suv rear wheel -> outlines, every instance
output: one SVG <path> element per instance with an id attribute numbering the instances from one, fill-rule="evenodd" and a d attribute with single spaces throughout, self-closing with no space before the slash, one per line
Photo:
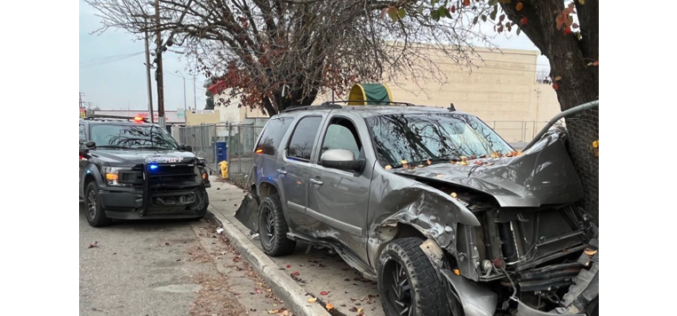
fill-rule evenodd
<path id="1" fill-rule="evenodd" d="M 281 256 L 291 254 L 296 246 L 296 242 L 287 238 L 288 228 L 283 213 L 279 196 L 276 194 L 264 198 L 259 209 L 259 234 L 262 246 L 265 253 L 270 256 Z"/>
<path id="2" fill-rule="evenodd" d="M 89 224 L 94 227 L 100 227 L 110 225 L 112 222 L 112 220 L 106 217 L 105 212 L 99 200 L 98 191 L 98 187 L 95 181 L 93 181 L 88 184 L 86 189 L 85 194 L 86 217 Z"/>
<path id="3" fill-rule="evenodd" d="M 379 258 L 378 287 L 384 309 L 387 315 L 438 316 L 449 315 L 450 311 L 442 284 L 432 264 L 420 247 L 422 240 L 418 238 L 403 238 L 390 242 L 382 252 Z"/>

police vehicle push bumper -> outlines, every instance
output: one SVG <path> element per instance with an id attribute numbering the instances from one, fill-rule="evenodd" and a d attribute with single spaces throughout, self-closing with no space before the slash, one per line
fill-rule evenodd
<path id="1" fill-rule="evenodd" d="M 200 218 L 206 215 L 209 203 L 206 188 L 211 186 L 206 172 L 202 164 L 196 159 L 177 159 L 152 157 L 143 164 L 139 164 L 128 170 L 122 170 L 117 173 L 117 180 L 128 185 L 125 187 L 121 187 L 110 185 L 100 188 L 99 195 L 102 205 L 108 218 L 123 219 L 173 219 Z"/>

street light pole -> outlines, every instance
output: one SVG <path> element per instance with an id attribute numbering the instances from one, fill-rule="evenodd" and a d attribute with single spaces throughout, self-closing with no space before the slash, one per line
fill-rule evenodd
<path id="1" fill-rule="evenodd" d="M 181 76 L 183 80 L 183 84 L 184 100 L 184 108 L 185 110 L 187 105 L 186 98 L 186 83 L 185 78 L 181 72 L 180 71 L 176 71 L 176 73 L 177 73 Z"/>
<path id="2" fill-rule="evenodd" d="M 197 110 L 196 101 L 196 78 L 194 74 L 193 79 L 194 96 L 194 110 Z"/>

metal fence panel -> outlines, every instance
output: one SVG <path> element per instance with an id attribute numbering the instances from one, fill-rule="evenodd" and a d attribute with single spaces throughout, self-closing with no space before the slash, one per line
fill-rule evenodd
<path id="1" fill-rule="evenodd" d="M 217 142 L 226 142 L 228 167 L 229 178 L 248 175 L 253 163 L 254 151 L 255 143 L 263 128 L 260 124 L 250 123 L 252 124 L 214 124 L 194 126 L 180 127 L 178 134 L 178 140 L 181 145 L 190 145 L 199 157 L 204 158 L 209 168 L 215 173 L 219 173 L 220 169 L 218 165 L 221 161 L 217 161 L 215 148 Z"/>

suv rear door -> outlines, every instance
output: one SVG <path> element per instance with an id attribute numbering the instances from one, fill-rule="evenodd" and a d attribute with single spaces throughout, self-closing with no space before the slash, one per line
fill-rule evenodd
<path id="1" fill-rule="evenodd" d="M 316 161 L 310 167 L 310 171 L 307 215 L 317 220 L 320 224 L 313 227 L 316 232 L 321 232 L 328 236 L 313 236 L 317 237 L 330 237 L 342 242 L 366 262 L 368 262 L 366 251 L 367 229 L 366 225 L 371 177 L 371 172 L 374 162 L 373 158 L 368 160 L 364 144 L 369 144 L 368 134 L 364 126 L 360 129 L 365 132 L 360 133 L 358 124 L 365 125 L 363 120 L 358 115 L 347 113 L 332 115 L 322 131 Z M 361 157 L 367 160 L 362 172 L 355 172 L 330 168 L 319 165 L 320 158 L 323 152 L 329 149 L 346 149 L 352 151 L 356 159 Z"/>
<path id="2" fill-rule="evenodd" d="M 306 232 L 312 223 L 306 215 L 308 180 L 308 173 L 314 147 L 318 137 L 318 131 L 323 120 L 326 115 L 318 114 L 310 114 L 301 117 L 298 119 L 286 145 L 284 153 L 278 163 L 278 168 L 279 180 L 281 184 L 280 189 L 282 193 L 281 201 L 284 207 L 287 211 L 286 217 L 290 226 L 291 231 Z"/>

